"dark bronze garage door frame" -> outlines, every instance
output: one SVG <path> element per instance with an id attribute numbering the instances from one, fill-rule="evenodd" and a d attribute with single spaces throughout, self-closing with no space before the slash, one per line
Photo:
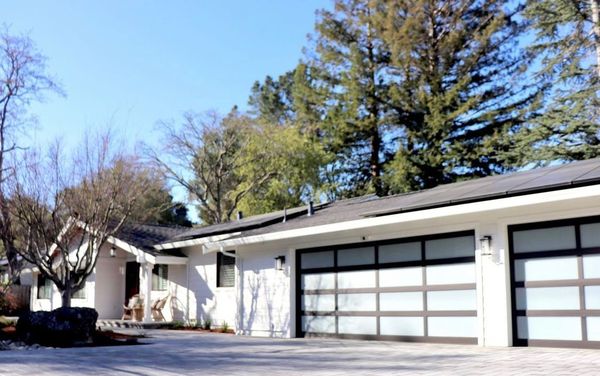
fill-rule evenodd
<path id="1" fill-rule="evenodd" d="M 376 340 L 393 340 L 411 342 L 453 343 L 460 344 L 477 344 L 477 337 L 436 337 L 428 336 L 428 330 L 427 317 L 477 317 L 477 310 L 459 311 L 427 311 L 427 294 L 423 292 L 423 311 L 379 311 L 379 292 L 419 292 L 461 290 L 476 289 L 476 283 L 440 285 L 427 286 L 426 275 L 426 266 L 455 264 L 475 262 L 475 256 L 449 258 L 445 259 L 425 259 L 425 242 L 431 240 L 467 236 L 475 236 L 474 230 L 464 231 L 397 239 L 326 246 L 316 248 L 300 249 L 296 251 L 296 286 L 295 290 L 296 316 L 296 337 L 304 337 L 308 336 Z M 337 317 L 344 316 L 383 317 L 390 316 L 403 317 L 424 317 L 424 336 L 405 336 L 346 334 L 323 334 L 307 333 L 302 330 L 302 319 L 303 315 L 336 316 L 336 333 L 338 322 Z M 304 291 L 301 284 L 301 278 L 303 274 L 355 271 L 361 270 L 375 270 L 376 288 L 337 289 L 337 277 L 335 281 L 335 289 L 308 290 Z M 379 270 L 384 269 L 417 266 L 422 267 L 422 286 L 393 287 L 379 287 Z M 420 241 L 421 247 L 421 260 L 403 262 L 379 263 L 379 246 L 393 244 L 411 243 Z M 341 312 L 337 310 L 338 303 L 337 293 L 376 293 L 376 311 L 346 312 Z M 374 263 L 365 265 L 337 266 L 338 251 L 361 247 L 374 247 Z M 336 310 L 332 312 L 322 312 L 302 311 L 302 294 L 334 294 Z M 301 269 L 301 254 L 323 251 L 333 251 L 334 263 L 333 267 Z M 380 323 L 377 319 L 376 333 L 380 333 Z"/>
<path id="2" fill-rule="evenodd" d="M 585 304 L 585 286 L 595 286 L 600 285 L 600 279 L 583 279 L 583 255 L 589 255 L 600 254 L 600 247 L 588 248 L 582 248 L 580 229 L 581 225 L 600 222 L 600 216 L 588 217 L 513 225 L 508 226 L 511 294 L 513 345 L 518 346 L 563 347 L 586 348 L 600 348 L 600 341 L 587 341 L 586 316 L 600 316 L 600 310 L 589 310 L 581 307 L 582 303 Z M 582 340 L 542 340 L 522 339 L 518 338 L 517 316 L 542 317 L 552 316 L 571 317 L 581 317 Z M 516 289 L 528 287 L 571 287 L 576 285 L 579 289 L 580 309 L 576 310 L 517 310 Z M 560 257 L 563 256 L 577 256 L 578 278 L 569 280 L 524 281 L 516 282 L 515 277 L 515 261 L 521 259 L 527 259 L 551 257 Z M 544 229 L 562 226 L 575 226 L 575 232 L 576 248 L 554 251 L 542 251 L 515 253 L 513 236 L 514 232 L 526 230 Z"/>

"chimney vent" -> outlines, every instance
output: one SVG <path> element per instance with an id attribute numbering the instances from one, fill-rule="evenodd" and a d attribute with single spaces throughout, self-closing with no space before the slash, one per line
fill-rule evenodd
<path id="1" fill-rule="evenodd" d="M 314 207 L 312 199 L 310 202 L 309 200 L 308 210 L 307 214 L 308 216 L 312 216 L 314 213 Z"/>

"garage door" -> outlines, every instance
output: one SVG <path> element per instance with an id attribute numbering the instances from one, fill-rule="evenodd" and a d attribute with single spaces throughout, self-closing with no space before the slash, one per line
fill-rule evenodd
<path id="1" fill-rule="evenodd" d="M 348 245 L 297 251 L 297 332 L 301 336 L 329 336 L 352 338 L 464 343 L 477 343 L 476 302 L 475 252 L 473 231 L 349 246 Z"/>
<path id="2" fill-rule="evenodd" d="M 513 339 L 515 345 L 575 347 L 600 347 L 600 218 L 586 218 L 582 219 L 557 222 L 522 225 L 509 227 L 511 256 L 513 327 Z"/>

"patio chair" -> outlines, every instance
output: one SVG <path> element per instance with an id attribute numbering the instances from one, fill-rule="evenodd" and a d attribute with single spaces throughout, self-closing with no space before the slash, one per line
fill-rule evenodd
<path id="1" fill-rule="evenodd" d="M 162 312 L 162 310 L 165 306 L 169 298 L 170 294 L 169 294 L 164 297 L 164 298 L 157 300 L 152 304 L 151 309 L 152 316 L 154 321 L 166 321 L 166 320 Z"/>
<path id="2" fill-rule="evenodd" d="M 136 294 L 131 297 L 127 305 L 123 305 L 123 314 L 121 319 L 124 320 L 132 320 L 133 316 L 133 310 L 138 303 L 139 301 L 139 295 Z"/>

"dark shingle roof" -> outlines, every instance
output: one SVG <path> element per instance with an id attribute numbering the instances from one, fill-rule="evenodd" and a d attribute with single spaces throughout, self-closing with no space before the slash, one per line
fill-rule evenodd
<path id="1" fill-rule="evenodd" d="M 159 256 L 163 255 L 172 256 L 185 257 L 185 255 L 178 250 L 156 250 L 153 245 L 163 243 L 186 231 L 189 231 L 189 228 L 177 226 L 153 225 L 149 224 L 125 223 L 115 237 L 145 252 L 154 256 Z"/>
<path id="2" fill-rule="evenodd" d="M 334 202 L 316 207 L 315 215 L 311 216 L 304 215 L 283 223 L 281 222 L 243 232 L 240 236 L 248 236 L 322 225 L 366 218 L 461 204 L 515 196 L 595 184 L 600 184 L 600 158 L 503 175 L 494 176 L 438 186 L 431 189 L 385 197 L 379 197 L 372 195 Z"/>

